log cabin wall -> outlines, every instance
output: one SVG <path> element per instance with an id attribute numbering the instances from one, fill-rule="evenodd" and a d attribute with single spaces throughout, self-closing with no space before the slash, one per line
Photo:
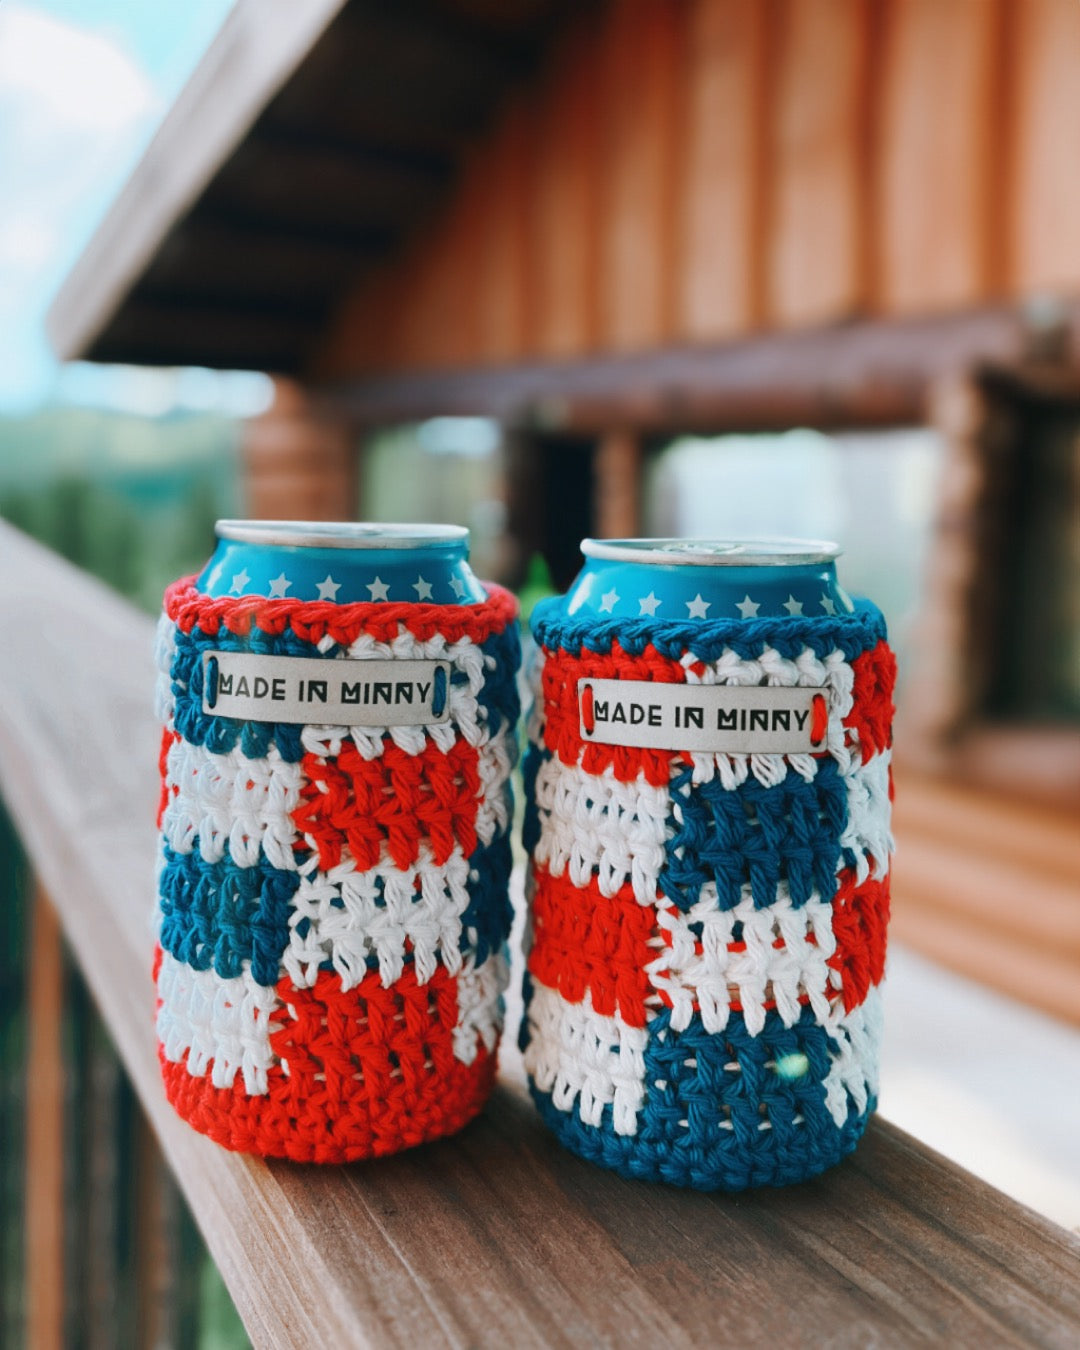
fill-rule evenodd
<path id="1" fill-rule="evenodd" d="M 381 370 L 450 368 L 646 349 L 850 319 L 930 314 L 1052 291 L 1080 291 L 1080 176 L 1080 6 L 1073 0 L 616 0 L 579 11 L 559 36 L 536 78 L 514 90 L 485 140 L 474 148 L 445 208 L 417 225 L 411 241 L 347 296 L 311 373 L 331 380 Z"/>

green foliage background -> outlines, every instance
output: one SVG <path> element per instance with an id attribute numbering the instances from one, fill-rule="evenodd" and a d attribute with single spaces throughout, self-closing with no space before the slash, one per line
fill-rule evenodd
<path id="1" fill-rule="evenodd" d="M 218 416 L 186 413 L 151 421 L 137 416 L 87 409 L 50 409 L 22 418 L 0 418 L 0 516 L 96 575 L 148 611 L 157 611 L 165 584 L 182 573 L 200 567 L 213 548 L 213 520 L 237 512 L 237 423 Z"/>

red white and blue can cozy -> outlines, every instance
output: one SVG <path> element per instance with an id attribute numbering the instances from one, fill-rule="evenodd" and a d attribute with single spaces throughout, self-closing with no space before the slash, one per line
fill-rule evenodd
<path id="1" fill-rule="evenodd" d="M 525 766 L 530 931 L 521 1043 L 532 1094 L 547 1125 L 573 1152 L 626 1175 L 707 1190 L 801 1182 L 836 1163 L 854 1148 L 876 1103 L 889 885 L 893 659 L 881 613 L 867 601 L 852 602 L 836 582 L 833 545 L 735 545 L 673 541 L 586 541 L 587 565 L 567 596 L 542 602 L 531 619 L 538 649 Z"/>
<path id="2" fill-rule="evenodd" d="M 158 708 L 162 722 L 156 974 L 158 1055 L 168 1099 L 188 1123 L 228 1148 L 303 1161 L 339 1162 L 387 1154 L 457 1131 L 482 1108 L 493 1084 L 508 965 L 511 775 L 516 756 L 518 640 L 515 599 L 500 587 L 478 583 L 467 567 L 467 532 L 452 528 L 220 522 L 220 548 L 199 578 L 179 580 L 167 590 L 158 636 Z"/>

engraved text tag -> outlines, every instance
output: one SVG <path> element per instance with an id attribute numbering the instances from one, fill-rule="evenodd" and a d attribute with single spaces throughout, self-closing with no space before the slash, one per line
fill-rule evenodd
<path id="1" fill-rule="evenodd" d="M 580 732 L 586 742 L 655 749 L 731 753 L 815 753 L 824 750 L 827 728 L 827 699 L 822 689 L 778 686 L 699 685 L 585 678 L 578 681 Z"/>
<path id="2" fill-rule="evenodd" d="M 204 685 L 203 712 L 245 720 L 284 723 L 363 726 L 406 726 L 443 723 L 449 719 L 449 663 L 445 661 L 410 660 L 364 660 L 301 658 L 244 652 L 210 651 L 203 655 Z"/>

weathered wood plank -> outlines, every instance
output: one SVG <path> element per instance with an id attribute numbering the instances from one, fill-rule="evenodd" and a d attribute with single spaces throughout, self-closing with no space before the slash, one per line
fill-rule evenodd
<path id="1" fill-rule="evenodd" d="M 534 184 L 535 215 L 533 235 L 536 321 L 535 346 L 541 356 L 567 358 L 595 347 L 599 328 L 599 206 L 600 150 L 595 64 L 598 59 L 599 36 L 591 15 L 585 16 L 566 34 L 541 89 Z"/>
<path id="2" fill-rule="evenodd" d="M 469 308 L 476 308 L 477 362 L 506 362 L 521 358 L 530 345 L 535 319 L 533 296 L 533 227 L 530 190 L 536 132 L 535 110 L 519 96 L 510 103 L 487 151 L 480 179 L 473 185 L 476 196 L 469 222 L 480 248 L 472 276 L 465 256 L 461 262 L 466 290 L 461 313 L 464 320 Z"/>
<path id="3" fill-rule="evenodd" d="M 673 332 L 676 224 L 682 127 L 680 88 L 686 12 L 683 7 L 650 0 L 623 0 L 609 9 L 602 40 L 603 62 L 598 74 L 603 89 L 602 134 L 601 298 L 600 302 L 601 346 L 621 350 L 654 346 L 667 340 Z"/>
<path id="4" fill-rule="evenodd" d="M 1014 6 L 1014 59 L 1016 63 L 1016 170 L 1014 191 L 1001 204 L 1011 217 L 1014 252 L 1013 286 L 1021 294 L 1042 288 L 1076 287 L 1080 280 L 1080 252 L 1075 243 L 1075 222 L 1080 214 L 1080 106 L 1080 7 L 1067 0 L 1028 0 Z"/>
<path id="5" fill-rule="evenodd" d="M 571 1158 L 545 1133 L 517 1085 L 509 1046 L 502 1084 L 480 1119 L 453 1140 L 372 1164 L 324 1169 L 262 1162 L 225 1152 L 190 1130 L 168 1107 L 159 1086 L 153 1036 L 148 915 L 153 884 L 156 729 L 149 711 L 151 625 L 107 592 L 5 527 L 0 527 L 0 784 L 44 883 L 61 901 L 61 920 L 154 1127 L 257 1346 L 653 1344 L 688 1346 L 715 1339 L 719 1308 L 727 1340 L 742 1345 L 796 1343 L 808 1336 L 823 1344 L 1037 1344 L 1071 1348 L 1080 1327 L 1080 1243 L 887 1126 L 876 1122 L 855 1158 L 816 1182 L 786 1191 L 728 1197 L 690 1194 L 623 1180 Z"/>
<path id="6" fill-rule="evenodd" d="M 1035 806 L 1018 796 L 1004 797 L 921 776 L 900 766 L 893 826 L 903 845 L 893 865 L 893 935 L 934 960 L 1061 1019 L 1080 1025 L 1080 812 L 1059 795 L 1055 808 Z"/>
<path id="7" fill-rule="evenodd" d="M 876 309 L 895 313 L 914 312 L 989 299 L 1002 282 L 991 273 L 997 253 L 993 232 L 1005 201 L 992 199 L 1002 158 L 994 100 L 997 91 L 1000 9 L 996 0 L 889 0 L 884 27 L 876 217 Z"/>
<path id="8" fill-rule="evenodd" d="M 677 325 L 680 335 L 690 340 L 716 340 L 758 327 L 763 317 L 764 206 L 767 178 L 763 162 L 763 138 L 767 106 L 766 6 L 762 4 L 733 4 L 728 0 L 690 0 L 685 63 L 688 108 Z"/>
<path id="9" fill-rule="evenodd" d="M 866 166 L 863 141 L 868 116 L 870 15 L 867 0 L 839 0 L 823 5 L 814 0 L 784 0 L 778 10 L 776 71 L 768 162 L 772 180 L 767 276 L 767 317 L 780 327 L 850 316 L 866 298 L 864 291 L 867 222 L 862 181 Z"/>

